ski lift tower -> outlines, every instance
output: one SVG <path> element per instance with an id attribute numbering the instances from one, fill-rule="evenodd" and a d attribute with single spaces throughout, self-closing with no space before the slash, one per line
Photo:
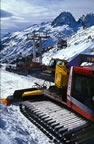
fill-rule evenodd
<path id="1" fill-rule="evenodd" d="M 27 40 L 32 40 L 33 46 L 33 60 L 36 61 L 36 47 L 35 42 L 36 40 L 39 41 L 39 53 L 40 57 L 39 55 L 39 61 L 41 65 L 42 63 L 42 39 L 46 39 L 50 37 L 50 36 L 47 35 L 47 31 L 45 34 L 43 31 L 33 31 L 32 35 L 27 35 Z"/>

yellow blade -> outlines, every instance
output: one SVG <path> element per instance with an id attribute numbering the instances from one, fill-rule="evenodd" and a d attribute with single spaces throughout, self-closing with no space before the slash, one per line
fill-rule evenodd
<path id="1" fill-rule="evenodd" d="M 9 106 L 13 103 L 12 102 L 11 100 L 7 98 L 2 98 L 4 99 L 0 99 L 0 103 L 1 102 L 7 106 Z"/>
<path id="2" fill-rule="evenodd" d="M 5 98 L 1 99 L 0 98 L 0 102 L 4 103 L 6 106 L 7 102 L 7 99 Z"/>
<path id="3" fill-rule="evenodd" d="M 31 91 L 25 92 L 23 93 L 22 97 L 28 96 L 41 95 L 44 93 L 40 90 L 33 90 L 35 91 Z"/>

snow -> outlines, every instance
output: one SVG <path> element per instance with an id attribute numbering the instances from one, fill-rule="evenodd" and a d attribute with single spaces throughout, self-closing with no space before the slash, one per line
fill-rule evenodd
<path id="1" fill-rule="evenodd" d="M 7 107 L 1 103 L 0 104 L 0 144 L 49 144 L 51 143 L 49 139 L 37 128 L 27 119 L 22 115 L 19 109 L 18 103 L 17 105 L 13 105 L 9 107 Z M 1 69 L 1 93 L 0 97 L 3 98 L 7 97 L 8 95 L 12 95 L 15 90 L 20 89 L 29 88 L 33 86 L 36 81 L 38 84 L 42 84 L 44 82 L 41 80 L 37 79 L 30 76 L 27 77 L 25 76 L 18 75 L 14 73 L 10 73 L 6 71 L 3 69 Z"/>

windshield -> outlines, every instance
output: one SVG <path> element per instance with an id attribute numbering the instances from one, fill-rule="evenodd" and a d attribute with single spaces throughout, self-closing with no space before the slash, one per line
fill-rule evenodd
<path id="1" fill-rule="evenodd" d="M 58 62 L 55 64 L 60 65 L 62 64 L 62 61 L 56 61 Z"/>
<path id="2" fill-rule="evenodd" d="M 23 61 L 19 61 L 18 63 L 17 61 L 17 65 L 24 65 L 24 62 Z"/>
<path id="3" fill-rule="evenodd" d="M 94 109 L 94 77 L 85 76 L 81 75 L 77 75 L 77 73 L 74 77 L 74 81 L 72 91 L 73 98 L 74 97 L 84 104 L 93 109 Z"/>
<path id="4" fill-rule="evenodd" d="M 49 66 L 53 66 L 55 62 L 54 60 L 51 60 L 49 64 Z"/>

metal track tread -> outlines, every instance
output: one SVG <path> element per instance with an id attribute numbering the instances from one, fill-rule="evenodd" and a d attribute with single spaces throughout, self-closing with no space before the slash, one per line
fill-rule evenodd
<path id="1" fill-rule="evenodd" d="M 20 111 L 33 123 L 45 134 L 55 143 L 58 144 L 79 144 L 88 143 L 89 141 L 93 141 L 94 143 L 94 124 L 91 123 L 84 119 L 85 118 L 80 117 L 71 111 L 70 111 L 64 107 L 62 107 L 50 101 L 42 100 L 44 101 L 26 101 L 21 103 L 20 106 Z"/>

